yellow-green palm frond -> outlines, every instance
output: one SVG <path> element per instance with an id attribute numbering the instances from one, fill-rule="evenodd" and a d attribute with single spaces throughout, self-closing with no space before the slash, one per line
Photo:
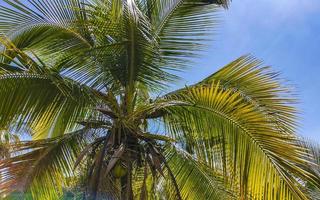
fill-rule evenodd
<path id="1" fill-rule="evenodd" d="M 191 153 L 217 171 L 224 173 L 231 186 L 241 198 L 268 199 L 308 199 L 307 195 L 303 191 L 303 181 L 309 181 L 318 186 L 319 175 L 306 167 L 311 163 L 307 154 L 294 134 L 295 125 L 294 121 L 296 113 L 295 109 L 291 106 L 292 100 L 288 97 L 282 98 L 281 93 L 287 91 L 277 81 L 275 74 L 271 74 L 264 68 L 258 66 L 256 60 L 244 57 L 230 64 L 199 84 L 169 94 L 165 97 L 189 104 L 178 103 L 174 106 L 167 107 L 167 114 L 164 118 L 173 137 L 181 140 L 181 144 Z M 233 75 L 225 79 L 223 78 L 233 71 Z M 286 119 L 290 119 L 288 123 L 284 123 Z M 279 113 L 274 114 L 275 110 Z"/>
<path id="2" fill-rule="evenodd" d="M 262 66 L 262 62 L 251 56 L 242 56 L 203 80 L 198 84 L 209 84 L 215 81 L 220 81 L 222 87 L 237 91 L 245 98 L 257 107 L 276 122 L 279 129 L 282 133 L 288 134 L 295 133 L 295 129 L 297 125 L 297 111 L 294 105 L 297 101 L 294 97 L 292 89 L 288 86 L 284 86 L 283 81 L 278 77 L 278 73 L 273 72 L 269 66 Z"/>

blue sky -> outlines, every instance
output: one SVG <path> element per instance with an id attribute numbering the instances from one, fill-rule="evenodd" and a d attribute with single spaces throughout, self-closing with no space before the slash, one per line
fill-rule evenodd
<path id="1" fill-rule="evenodd" d="M 320 4 L 320 0 L 315 0 L 233 0 L 229 10 L 221 13 L 222 20 L 217 34 L 213 37 L 214 41 L 210 45 L 208 52 L 204 55 L 202 59 L 198 60 L 195 67 L 184 76 L 187 82 L 182 82 L 181 85 L 193 83 L 205 77 L 219 68 L 242 55 L 249 53 L 264 61 L 265 64 L 273 67 L 276 71 L 280 71 L 282 77 L 288 80 L 290 84 L 293 84 L 298 94 L 300 100 L 299 107 L 301 111 L 301 125 L 299 133 L 304 136 L 320 142 L 320 77 Z"/>

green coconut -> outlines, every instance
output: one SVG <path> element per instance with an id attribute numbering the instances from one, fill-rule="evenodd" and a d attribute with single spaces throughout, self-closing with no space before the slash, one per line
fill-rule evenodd
<path id="1" fill-rule="evenodd" d="M 118 163 L 114 166 L 113 170 L 113 174 L 116 178 L 120 178 L 126 175 L 127 173 L 127 169 L 123 166 L 121 162 L 116 162 Z"/>

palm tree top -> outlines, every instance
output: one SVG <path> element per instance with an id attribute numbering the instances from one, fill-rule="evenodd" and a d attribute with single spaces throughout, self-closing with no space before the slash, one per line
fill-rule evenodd
<path id="1" fill-rule="evenodd" d="M 307 183 L 319 188 L 319 173 L 311 167 L 313 162 L 307 148 L 300 143 L 296 135 L 297 113 L 291 91 L 279 79 L 277 74 L 250 55 L 240 57 L 198 83 L 155 98 L 154 94 L 178 79 L 176 71 L 193 66 L 192 59 L 203 50 L 218 21 L 217 12 L 222 8 L 228 8 L 230 1 L 220 0 L 77 0 L 3 0 L 7 4 L 0 7 L 0 40 L 1 44 L 0 65 L 0 129 L 6 129 L 14 124 L 16 131 L 27 127 L 31 129 L 31 140 L 11 144 L 10 158 L 0 160 L 0 194 L 4 196 L 14 192 L 30 192 L 33 199 L 59 199 L 68 188 L 88 199 L 296 199 L 309 199 L 309 194 L 303 186 Z"/>

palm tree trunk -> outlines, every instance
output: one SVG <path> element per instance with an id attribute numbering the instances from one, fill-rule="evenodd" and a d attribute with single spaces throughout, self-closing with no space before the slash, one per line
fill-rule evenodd
<path id="1" fill-rule="evenodd" d="M 133 200 L 132 182 L 132 168 L 131 163 L 128 159 L 127 164 L 127 174 L 121 178 L 121 200 Z"/>

